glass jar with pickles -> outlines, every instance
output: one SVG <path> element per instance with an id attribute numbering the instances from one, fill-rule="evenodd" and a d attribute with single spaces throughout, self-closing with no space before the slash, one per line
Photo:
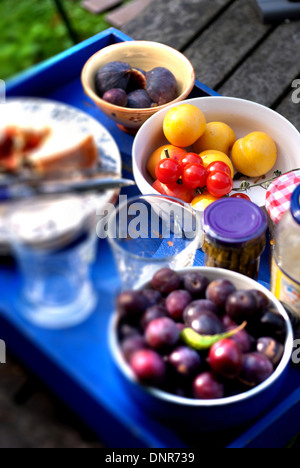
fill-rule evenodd
<path id="1" fill-rule="evenodd" d="M 235 271 L 250 277 L 254 279 L 258 278 L 260 259 L 266 245 L 266 233 L 268 225 L 266 214 L 262 209 L 250 201 L 244 199 L 232 198 L 223 198 L 208 206 L 204 213 L 204 231 L 205 237 L 202 249 L 205 254 L 205 266 L 223 268 Z"/>

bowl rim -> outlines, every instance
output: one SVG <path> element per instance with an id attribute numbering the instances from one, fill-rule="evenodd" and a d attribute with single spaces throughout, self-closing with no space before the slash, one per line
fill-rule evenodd
<path id="1" fill-rule="evenodd" d="M 138 166 L 138 157 L 137 146 L 143 132 L 151 127 L 152 123 L 155 118 L 158 119 L 160 115 L 172 108 L 184 104 L 192 104 L 202 102 L 218 102 L 218 100 L 229 103 L 233 102 L 242 105 L 247 105 L 251 111 L 251 109 L 262 110 L 271 116 L 276 116 L 280 121 L 286 125 L 298 140 L 300 145 L 300 133 L 297 129 L 286 117 L 274 110 L 262 104 L 249 100 L 237 97 L 223 96 L 202 96 L 183 100 L 179 102 L 171 103 L 163 109 L 160 110 L 146 120 L 138 130 L 133 141 L 132 152 L 132 156 L 133 176 L 138 187 L 142 193 L 153 193 L 158 193 L 147 180 Z M 143 189 L 140 186 L 142 180 L 145 185 Z M 258 206 L 264 207 L 264 204 Z"/>
<path id="2" fill-rule="evenodd" d="M 179 273 L 184 273 L 190 271 L 197 271 L 203 273 L 208 272 L 218 277 L 223 276 L 237 280 L 241 278 L 249 280 L 249 289 L 259 287 L 267 296 L 271 300 L 285 320 L 287 331 L 284 347 L 284 352 L 280 362 L 270 377 L 255 387 L 236 395 L 215 399 L 194 399 L 175 395 L 151 386 L 144 385 L 139 382 L 124 359 L 120 350 L 116 333 L 116 329 L 119 317 L 115 312 L 109 321 L 109 347 L 119 369 L 130 383 L 138 385 L 140 389 L 144 391 L 152 396 L 168 403 L 177 404 L 189 407 L 220 407 L 226 405 L 232 405 L 254 397 L 267 389 L 276 382 L 286 369 L 289 363 L 293 349 L 293 331 L 290 319 L 285 309 L 278 299 L 262 284 L 237 272 L 220 268 L 210 267 L 196 267 L 188 267 L 176 270 Z M 150 282 L 148 281 L 139 286 L 137 289 L 142 289 Z"/>
<path id="3" fill-rule="evenodd" d="M 109 45 L 93 54 L 85 63 L 81 72 L 81 82 L 85 92 L 89 97 L 100 105 L 104 106 L 108 109 L 126 113 L 127 114 L 131 114 L 137 112 L 140 114 L 146 114 L 150 112 L 155 113 L 172 104 L 180 102 L 188 96 L 192 90 L 195 84 L 196 77 L 194 68 L 191 62 L 184 54 L 168 45 L 152 41 L 136 41 L 126 41 Z M 95 59 L 106 51 L 113 50 L 117 48 L 119 49 L 128 47 L 128 45 L 135 47 L 146 45 L 146 44 L 159 49 L 163 48 L 170 51 L 184 62 L 185 62 L 190 70 L 190 80 L 188 85 L 182 93 L 173 100 L 165 104 L 156 107 L 140 108 L 131 108 L 114 105 L 104 100 L 93 91 L 88 84 L 88 70 L 89 66 Z"/>

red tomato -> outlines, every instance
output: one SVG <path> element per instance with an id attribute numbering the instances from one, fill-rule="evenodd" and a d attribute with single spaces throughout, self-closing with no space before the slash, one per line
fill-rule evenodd
<path id="1" fill-rule="evenodd" d="M 195 194 L 194 190 L 191 190 L 182 184 L 181 185 L 176 183 L 175 184 L 171 184 L 169 185 L 163 184 L 158 180 L 157 180 L 153 183 L 152 187 L 160 193 L 164 195 L 165 195 L 177 198 L 187 203 L 190 203 L 193 199 L 195 195 Z"/>
<path id="2" fill-rule="evenodd" d="M 157 178 L 161 183 L 168 184 L 176 183 L 182 173 L 181 164 L 180 166 L 179 162 L 173 159 L 166 158 L 159 161 L 157 165 L 155 170 L 155 174 Z"/>
<path id="3" fill-rule="evenodd" d="M 199 164 L 203 164 L 202 158 L 197 154 L 195 153 L 187 153 L 183 155 L 182 155 L 179 161 L 182 167 L 183 168 L 189 164 L 193 164 L 194 163 Z"/>
<path id="4" fill-rule="evenodd" d="M 231 177 L 231 176 L 224 172 L 220 171 L 209 172 L 207 179 L 206 185 L 209 192 L 210 193 L 214 196 L 219 198 L 224 196 L 225 195 L 229 194 L 233 187 L 233 181 Z"/>
<path id="5" fill-rule="evenodd" d="M 208 172 L 219 171 L 225 172 L 229 175 L 231 176 L 231 170 L 230 168 L 225 162 L 221 161 L 212 161 L 206 168 L 206 169 Z"/>
<path id="6" fill-rule="evenodd" d="M 250 197 L 247 195 L 243 193 L 237 193 L 233 194 L 229 197 L 236 198 L 240 198 L 245 199 L 251 201 Z"/>
<path id="7" fill-rule="evenodd" d="M 198 164 L 192 163 L 194 164 L 189 164 L 184 168 L 182 178 L 184 185 L 191 189 L 195 189 L 199 187 L 204 187 L 206 184 L 207 175 L 207 171 L 202 164 Z"/>

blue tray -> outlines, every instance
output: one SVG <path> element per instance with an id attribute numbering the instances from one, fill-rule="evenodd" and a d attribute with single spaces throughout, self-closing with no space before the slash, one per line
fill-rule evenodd
<path id="1" fill-rule="evenodd" d="M 261 418 L 253 424 L 224 433 L 215 433 L 206 437 L 188 436 L 144 413 L 125 388 L 121 377 L 112 360 L 108 347 L 108 325 L 114 306 L 114 298 L 119 286 L 119 280 L 111 252 L 106 241 L 99 241 L 97 261 L 93 270 L 93 279 L 101 301 L 93 315 L 84 323 L 79 326 L 61 331 L 49 331 L 30 325 L 16 311 L 13 304 L 14 294 L 20 283 L 19 273 L 13 264 L 2 260 L 0 267 L 1 296 L 0 301 L 0 338 L 5 341 L 9 350 L 42 379 L 55 392 L 98 434 L 101 441 L 108 447 L 191 448 L 209 445 L 223 447 L 282 447 L 300 430 L 300 372 L 296 365 L 291 364 L 284 384 L 271 409 Z M 132 178 L 131 155 L 133 137 L 119 130 L 115 123 L 95 108 L 89 99 L 84 95 L 80 80 L 80 72 L 85 62 L 93 53 L 106 46 L 117 42 L 133 40 L 113 27 L 95 36 L 18 76 L 7 83 L 7 96 L 38 96 L 65 102 L 81 109 L 100 121 L 116 140 L 122 156 L 123 174 Z M 262 256 L 259 281 L 269 288 L 269 276 L 268 249 Z M 217 95 L 213 90 L 197 81 L 190 97 Z M 195 264 L 203 266 L 203 254 L 198 251 Z M 136 194 L 137 188 L 133 188 L 123 191 L 130 195 Z"/>

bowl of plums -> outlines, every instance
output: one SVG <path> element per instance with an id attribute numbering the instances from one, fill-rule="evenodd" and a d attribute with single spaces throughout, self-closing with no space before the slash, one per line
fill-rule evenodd
<path id="1" fill-rule="evenodd" d="M 268 289 L 256 281 L 238 273 L 222 269 L 207 267 L 192 267 L 176 271 L 169 268 L 159 269 L 148 282 L 137 289 L 121 292 L 116 299 L 116 311 L 112 318 L 109 331 L 110 347 L 122 383 L 144 410 L 169 423 L 182 428 L 184 422 L 187 431 L 220 431 L 249 423 L 269 408 L 284 381 L 285 372 L 289 364 L 293 347 L 293 331 L 289 316 L 281 304 Z"/>
<path id="2" fill-rule="evenodd" d="M 85 93 L 90 97 L 96 106 L 110 118 L 115 121 L 120 128 L 128 133 L 135 134 L 144 122 L 152 115 L 170 104 L 184 100 L 192 91 L 195 81 L 195 74 L 193 66 L 183 54 L 169 46 L 160 43 L 148 41 L 127 41 L 105 47 L 90 57 L 83 67 L 81 79 Z"/>

